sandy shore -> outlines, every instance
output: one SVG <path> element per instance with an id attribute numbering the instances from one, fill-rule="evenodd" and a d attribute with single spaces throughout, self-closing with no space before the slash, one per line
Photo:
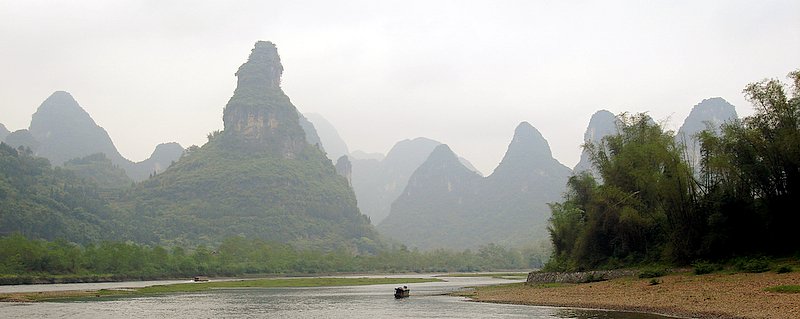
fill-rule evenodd
<path id="1" fill-rule="evenodd" d="M 800 318 L 800 294 L 766 292 L 764 288 L 782 285 L 800 285 L 800 271 L 786 274 L 766 273 L 711 274 L 699 276 L 691 274 L 677 274 L 658 278 L 663 283 L 656 285 L 650 285 L 650 279 L 623 278 L 602 282 L 582 284 L 572 284 L 550 287 L 552 285 L 530 286 L 521 284 L 504 286 L 482 287 L 465 295 L 475 301 L 532 305 L 574 307 L 648 312 L 680 317 L 705 318 Z"/>

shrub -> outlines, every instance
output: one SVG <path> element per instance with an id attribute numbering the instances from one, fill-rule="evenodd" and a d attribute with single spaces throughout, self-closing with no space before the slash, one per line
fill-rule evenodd
<path id="1" fill-rule="evenodd" d="M 746 272 L 751 273 L 758 273 L 765 272 L 770 270 L 770 260 L 765 257 L 760 257 L 758 258 L 751 258 L 739 259 L 735 262 L 735 266 L 737 270 Z"/>
<path id="2" fill-rule="evenodd" d="M 601 274 L 596 276 L 592 273 L 590 273 L 580 282 L 583 283 L 587 283 L 598 282 L 607 280 L 604 275 Z"/>
<path id="3" fill-rule="evenodd" d="M 793 269 L 791 266 L 787 265 L 783 265 L 776 269 L 776 273 L 781 274 L 785 273 L 789 273 L 793 271 Z"/>
<path id="4" fill-rule="evenodd" d="M 645 269 L 640 272 L 638 276 L 638 277 L 643 279 L 650 278 L 654 278 L 664 276 L 666 273 L 666 269 L 658 268 L 648 268 L 650 269 Z"/>
<path id="5" fill-rule="evenodd" d="M 770 287 L 763 289 L 766 291 L 780 293 L 800 293 L 800 285 L 785 285 L 781 286 L 776 286 Z"/>
<path id="6" fill-rule="evenodd" d="M 708 261 L 698 261 L 692 264 L 694 268 L 694 273 L 695 275 L 699 275 L 708 274 L 717 271 L 719 268 L 719 266 L 715 264 L 707 262 Z"/>

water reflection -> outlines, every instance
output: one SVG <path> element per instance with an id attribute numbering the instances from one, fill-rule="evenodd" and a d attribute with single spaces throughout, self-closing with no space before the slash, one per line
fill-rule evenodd
<path id="1" fill-rule="evenodd" d="M 554 319 L 558 318 L 595 319 L 646 319 L 665 318 L 652 315 L 542 307 L 465 302 L 463 298 L 449 297 L 442 294 L 467 286 L 498 283 L 504 280 L 488 278 L 447 278 L 448 282 L 426 283 L 409 285 L 412 290 L 412 297 L 405 299 L 394 299 L 393 294 L 394 285 L 384 285 L 341 287 L 249 289 L 223 289 L 200 293 L 163 295 L 99 301 L 56 303 L 0 304 L 0 317 L 7 318 L 137 318 L 146 317 L 179 319 L 186 318 L 533 318 Z"/>

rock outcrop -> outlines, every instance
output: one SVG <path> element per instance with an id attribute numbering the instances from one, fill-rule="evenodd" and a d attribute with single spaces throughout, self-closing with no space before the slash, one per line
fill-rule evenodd
<path id="1" fill-rule="evenodd" d="M 224 129 L 227 135 L 236 139 L 240 145 L 246 145 L 247 149 L 254 151 L 268 150 L 283 156 L 288 159 L 294 158 L 308 145 L 305 134 L 299 123 L 299 115 L 297 111 L 280 87 L 280 80 L 283 70 L 275 45 L 270 42 L 258 41 L 247 62 L 240 66 L 236 74 L 238 78 L 238 84 L 233 96 L 225 107 L 223 114 Z"/>

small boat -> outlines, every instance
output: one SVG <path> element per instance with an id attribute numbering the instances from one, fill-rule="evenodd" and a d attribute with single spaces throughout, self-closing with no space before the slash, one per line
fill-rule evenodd
<path id="1" fill-rule="evenodd" d="M 209 278 L 205 276 L 195 276 L 193 279 L 193 281 L 198 282 L 205 282 L 209 281 Z"/>
<path id="2" fill-rule="evenodd" d="M 407 286 L 403 286 L 401 287 L 396 287 L 395 290 L 395 295 L 394 293 L 395 298 L 399 299 L 401 298 L 405 298 L 409 297 L 410 291 L 408 287 Z"/>

